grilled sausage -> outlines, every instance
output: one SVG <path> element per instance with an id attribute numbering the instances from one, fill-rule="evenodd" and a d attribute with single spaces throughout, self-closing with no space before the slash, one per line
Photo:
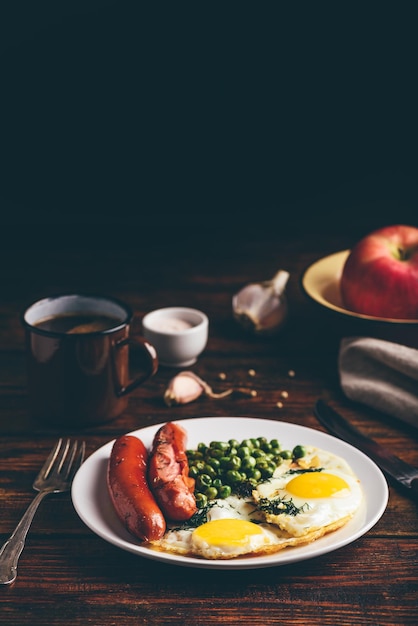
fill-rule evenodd
<path id="1" fill-rule="evenodd" d="M 114 443 L 108 464 L 107 481 L 109 493 L 118 517 L 130 533 L 144 541 L 158 540 L 163 536 L 166 529 L 165 519 L 147 483 L 147 461 L 148 453 L 142 441 L 137 437 L 130 435 L 125 435 L 118 438 Z"/>
<path id="2" fill-rule="evenodd" d="M 157 502 L 167 520 L 178 521 L 188 520 L 197 510 L 194 492 L 195 480 L 188 476 L 189 468 L 186 452 L 187 436 L 186 431 L 176 423 L 168 422 L 159 429 L 154 438 L 148 465 L 148 482 Z"/>

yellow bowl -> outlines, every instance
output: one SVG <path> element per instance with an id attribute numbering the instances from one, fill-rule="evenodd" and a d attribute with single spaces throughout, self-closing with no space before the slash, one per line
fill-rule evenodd
<path id="1" fill-rule="evenodd" d="M 304 293 L 312 302 L 345 319 L 351 321 L 350 325 L 343 329 L 343 332 L 357 333 L 361 335 L 367 335 L 409 344 L 414 346 L 418 346 L 418 320 L 385 318 L 359 314 L 344 307 L 340 291 L 340 281 L 344 264 L 351 250 L 344 250 L 319 259 L 305 269 L 301 278 L 301 286 Z"/>

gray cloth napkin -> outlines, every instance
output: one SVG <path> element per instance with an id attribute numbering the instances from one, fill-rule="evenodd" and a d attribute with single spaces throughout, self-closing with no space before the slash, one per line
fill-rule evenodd
<path id="1" fill-rule="evenodd" d="M 338 361 L 340 383 L 343 391 L 349 399 L 367 405 L 389 415 L 394 416 L 418 428 L 418 350 L 402 345 L 383 340 L 367 337 L 350 337 L 341 340 Z"/>

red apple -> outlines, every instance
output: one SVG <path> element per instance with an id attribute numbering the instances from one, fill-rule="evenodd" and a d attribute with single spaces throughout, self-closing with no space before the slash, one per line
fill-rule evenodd
<path id="1" fill-rule="evenodd" d="M 372 232 L 357 242 L 350 252 L 343 268 L 340 284 L 341 297 L 346 308 L 357 313 L 384 318 L 403 319 L 418 319 L 418 228 L 404 225 L 392 225 Z"/>

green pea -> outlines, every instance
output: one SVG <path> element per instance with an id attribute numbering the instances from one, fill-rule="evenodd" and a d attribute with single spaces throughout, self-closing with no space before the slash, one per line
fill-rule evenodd
<path id="1" fill-rule="evenodd" d="M 205 463 L 203 460 L 197 460 L 192 463 L 192 466 L 197 468 L 198 471 L 201 472 L 204 470 L 206 464 Z"/>
<path id="2" fill-rule="evenodd" d="M 298 445 L 296 446 L 295 446 L 292 452 L 293 458 L 296 459 L 304 457 L 306 455 L 307 451 L 304 445 Z"/>
<path id="3" fill-rule="evenodd" d="M 206 462 L 207 465 L 211 466 L 214 470 L 218 471 L 220 467 L 220 463 L 219 459 L 215 458 L 209 457 Z"/>
<path id="4" fill-rule="evenodd" d="M 235 447 L 231 447 L 229 451 L 229 455 L 232 456 L 236 456 L 237 454 L 237 448 Z"/>
<path id="5" fill-rule="evenodd" d="M 258 483 L 261 479 L 261 471 L 257 468 L 253 468 L 247 472 L 247 476 L 250 480 L 254 480 Z"/>
<path id="6" fill-rule="evenodd" d="M 207 450 L 208 446 L 204 443 L 198 443 L 197 450 L 202 453 L 205 454 Z"/>
<path id="7" fill-rule="evenodd" d="M 292 458 L 292 451 L 288 450 L 282 450 L 280 453 L 281 458 L 287 460 Z"/>
<path id="8" fill-rule="evenodd" d="M 253 457 L 256 458 L 265 457 L 266 453 L 262 450 L 261 449 L 257 449 L 253 451 Z"/>
<path id="9" fill-rule="evenodd" d="M 245 456 L 242 460 L 241 464 L 241 468 L 244 472 L 245 471 L 249 470 L 255 467 L 256 463 L 256 459 L 252 456 Z"/>
<path id="10" fill-rule="evenodd" d="M 196 479 L 199 474 L 199 469 L 195 466 L 190 466 L 189 469 L 189 476 Z"/>
<path id="11" fill-rule="evenodd" d="M 221 441 L 213 441 L 210 443 L 210 447 L 212 448 L 219 449 L 225 451 L 229 450 L 229 443 Z"/>
<path id="12" fill-rule="evenodd" d="M 223 485 L 221 478 L 214 478 L 212 482 L 212 486 L 219 490 Z"/>
<path id="13" fill-rule="evenodd" d="M 205 474 L 209 475 L 212 479 L 216 477 L 217 476 L 217 472 L 213 467 L 208 464 L 206 464 L 203 471 L 204 471 Z"/>
<path id="14" fill-rule="evenodd" d="M 230 496 L 232 491 L 230 485 L 224 485 L 218 489 L 218 496 L 223 499 L 228 497 Z"/>
<path id="15" fill-rule="evenodd" d="M 198 491 L 203 490 L 203 491 L 212 484 L 212 478 L 207 474 L 201 474 L 197 477 L 196 482 L 196 487 Z"/>
<path id="16" fill-rule="evenodd" d="M 230 439 L 229 442 L 228 442 L 231 448 L 238 448 L 240 444 L 239 443 L 236 439 Z"/>
<path id="17" fill-rule="evenodd" d="M 223 468 L 228 469 L 231 458 L 232 457 L 227 456 L 223 456 L 219 459 L 220 463 L 220 467 Z"/>
<path id="18" fill-rule="evenodd" d="M 214 448 L 210 448 L 207 454 L 210 455 L 211 458 L 215 458 L 218 459 L 224 456 L 224 452 L 222 449 Z"/>
<path id="19" fill-rule="evenodd" d="M 265 468 L 262 471 L 262 475 L 263 479 L 267 479 L 271 477 L 276 469 L 274 464 L 268 463 L 267 463 Z"/>
<path id="20" fill-rule="evenodd" d="M 215 487 L 211 486 L 206 489 L 205 494 L 208 500 L 212 500 L 216 498 L 218 494 L 218 490 Z"/>
<path id="21" fill-rule="evenodd" d="M 270 442 L 271 447 L 275 449 L 280 449 L 281 446 L 280 445 L 279 441 L 276 439 L 272 439 Z"/>
<path id="22" fill-rule="evenodd" d="M 251 440 L 252 439 L 245 439 L 241 441 L 240 447 L 247 447 L 251 449 L 253 449 L 254 446 Z"/>
<path id="23" fill-rule="evenodd" d="M 258 468 L 261 472 L 265 471 L 263 470 L 268 467 L 268 461 L 262 458 L 260 458 L 256 460 L 256 468 Z"/>
<path id="24" fill-rule="evenodd" d="M 262 478 L 263 480 L 267 480 L 271 478 L 272 477 L 274 472 L 274 467 L 273 469 L 269 466 L 268 466 L 262 470 Z"/>
<path id="25" fill-rule="evenodd" d="M 228 468 L 226 469 L 237 470 L 241 467 L 241 461 L 240 457 L 236 456 L 231 456 L 233 457 L 230 457 L 229 461 L 226 467 Z"/>
<path id="26" fill-rule="evenodd" d="M 241 473 L 237 470 L 228 470 L 225 476 L 226 480 L 229 485 L 233 485 L 238 483 L 242 481 Z"/>
<path id="27" fill-rule="evenodd" d="M 251 441 L 254 448 L 260 448 L 260 441 L 256 438 L 251 438 Z"/>
<path id="28" fill-rule="evenodd" d="M 242 458 L 250 456 L 251 452 L 249 447 L 247 446 L 240 446 L 237 450 L 237 455 L 241 458 Z"/>
<path id="29" fill-rule="evenodd" d="M 206 495 L 202 493 L 197 493 L 195 496 L 196 504 L 199 509 L 202 508 L 203 508 L 208 505 L 207 504 L 208 500 Z"/>

